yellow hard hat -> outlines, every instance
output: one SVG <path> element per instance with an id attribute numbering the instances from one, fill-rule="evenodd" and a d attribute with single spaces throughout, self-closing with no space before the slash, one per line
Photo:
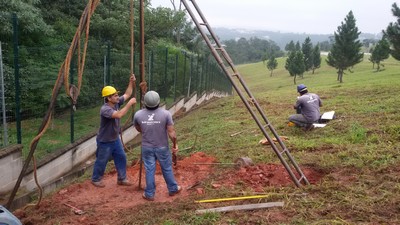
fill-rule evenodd
<path id="1" fill-rule="evenodd" d="M 118 92 L 114 87 L 110 86 L 105 86 L 102 90 L 102 97 L 110 96 Z"/>

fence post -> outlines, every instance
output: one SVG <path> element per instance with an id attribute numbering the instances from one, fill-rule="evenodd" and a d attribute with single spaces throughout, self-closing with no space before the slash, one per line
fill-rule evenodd
<path id="1" fill-rule="evenodd" d="M 195 85 L 194 83 L 194 88 L 193 88 L 199 97 L 199 55 L 195 55 L 194 58 L 195 56 L 195 64 L 196 62 L 195 71 L 195 76 L 193 76 L 197 79 L 194 79 Z"/>
<path id="2" fill-rule="evenodd" d="M 108 85 L 112 85 L 110 84 L 111 82 L 111 67 L 110 69 L 111 65 L 111 41 L 108 41 L 107 44 L 107 71 L 106 84 Z"/>
<path id="3" fill-rule="evenodd" d="M 184 69 L 183 74 L 182 89 L 182 95 L 184 95 L 185 91 L 185 87 L 186 75 L 187 59 L 187 54 L 185 50 L 184 55 Z"/>
<path id="4" fill-rule="evenodd" d="M 1 92 L 2 108 L 2 117 L 3 135 L 3 147 L 7 146 L 8 144 L 8 135 L 7 126 L 6 113 L 6 109 L 4 91 L 5 91 L 4 86 L 4 75 L 3 70 L 2 51 L 2 44 L 0 40 L 0 64 L 1 88 Z"/>
<path id="5" fill-rule="evenodd" d="M 176 57 L 175 64 L 175 68 L 174 83 L 174 103 L 176 100 L 176 83 L 177 83 L 176 81 L 178 73 L 178 70 L 179 56 L 177 52 Z"/>
<path id="6" fill-rule="evenodd" d="M 205 65 L 204 60 L 205 62 L 204 54 L 201 59 L 201 86 L 200 90 L 201 88 L 201 92 L 202 94 L 205 90 Z"/>
<path id="7" fill-rule="evenodd" d="M 167 80 L 168 64 L 168 47 L 166 48 L 165 57 L 165 69 L 164 74 L 165 72 L 164 77 L 164 86 L 165 90 L 164 101 L 166 105 L 166 99 L 168 91 L 167 84 Z"/>
<path id="8" fill-rule="evenodd" d="M 106 86 L 107 82 L 107 78 L 106 80 L 107 74 L 107 57 L 108 56 L 104 55 L 103 62 L 103 86 Z"/>
<path id="9" fill-rule="evenodd" d="M 74 105 L 71 104 L 71 108 L 70 121 L 70 142 L 73 143 L 74 141 Z M 74 63 L 71 63 L 70 66 L 70 74 L 69 78 L 70 76 L 70 81 L 69 81 L 72 86 L 73 82 L 73 75 L 74 69 L 73 67 Z"/>
<path id="10" fill-rule="evenodd" d="M 205 65 L 205 72 L 204 76 L 205 74 L 204 81 L 204 90 L 207 91 L 208 91 L 208 81 L 210 77 L 210 75 L 209 77 L 210 73 L 208 65 L 208 59 L 206 59 L 205 63 L 204 61 Z"/>
<path id="11" fill-rule="evenodd" d="M 21 126 L 20 105 L 20 89 L 19 68 L 19 64 L 18 59 L 19 55 L 18 50 L 18 31 L 17 16 L 15 12 L 12 14 L 13 32 L 14 53 L 14 69 L 15 75 L 14 73 L 15 79 L 15 99 L 16 107 L 15 112 L 16 110 L 16 115 L 17 143 L 20 144 L 22 143 Z"/>
<path id="12" fill-rule="evenodd" d="M 190 59 L 190 70 L 189 75 L 190 75 L 189 79 L 188 88 L 187 97 L 191 96 L 190 95 L 191 89 L 192 76 L 193 68 L 193 59 L 191 54 Z"/>
<path id="13" fill-rule="evenodd" d="M 148 90 L 151 90 L 151 84 L 153 75 L 154 67 L 154 52 L 152 49 L 151 54 L 150 65 L 149 73 L 148 86 Z"/>

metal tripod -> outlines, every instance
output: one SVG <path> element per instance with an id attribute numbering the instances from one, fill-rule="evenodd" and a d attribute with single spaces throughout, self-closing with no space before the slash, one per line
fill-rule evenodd
<path id="1" fill-rule="evenodd" d="M 264 135 L 271 145 L 274 151 L 288 172 L 291 178 L 297 187 L 301 187 L 301 183 L 309 185 L 309 182 L 283 142 L 272 125 L 268 120 L 259 104 L 252 94 L 234 65 L 229 55 L 225 50 L 219 41 L 194 0 L 189 0 L 192 4 L 193 11 L 186 0 L 181 0 L 181 1 L 190 15 L 197 28 L 211 51 L 217 62 L 228 78 L 253 118 Z M 276 139 L 279 145 L 276 145 L 266 130 L 267 126 Z M 246 99 L 244 93 L 246 93 L 251 103 Z M 235 83 L 235 78 L 239 81 L 239 85 Z M 263 120 L 266 125 L 261 124 Z M 195 11 L 198 14 L 194 14 Z M 287 159 L 284 159 L 286 155 Z M 211 38 L 213 42 L 209 39 Z"/>

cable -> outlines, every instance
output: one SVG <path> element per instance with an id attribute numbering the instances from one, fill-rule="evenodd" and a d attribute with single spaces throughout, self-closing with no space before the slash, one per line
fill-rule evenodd
<path id="1" fill-rule="evenodd" d="M 37 172 L 36 161 L 34 158 L 34 153 L 38 143 L 43 134 L 45 133 L 51 120 L 51 116 L 54 109 L 58 94 L 63 82 L 67 95 L 70 96 L 74 108 L 79 94 L 82 83 L 82 76 L 85 62 L 88 40 L 89 35 L 90 19 L 93 13 L 101 0 L 89 0 L 88 4 L 82 14 L 79 24 L 65 59 L 59 71 L 58 76 L 52 91 L 52 95 L 48 109 L 39 129 L 38 135 L 34 137 L 30 145 L 30 150 L 27 158 L 12 192 L 7 203 L 7 208 L 10 208 L 19 187 L 31 160 L 33 160 L 34 165 L 35 183 L 37 184 L 39 191 L 39 200 L 37 206 L 41 203 L 42 189 L 37 179 L 36 172 Z M 72 57 L 76 49 L 78 47 L 78 87 L 72 86 L 69 85 L 69 69 Z M 81 47 L 80 42 L 81 34 L 85 27 L 85 39 L 82 57 L 80 50 Z"/>

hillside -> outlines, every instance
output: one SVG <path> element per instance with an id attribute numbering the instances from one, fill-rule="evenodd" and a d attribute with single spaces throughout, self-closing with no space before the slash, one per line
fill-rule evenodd
<path id="1" fill-rule="evenodd" d="M 252 37 L 257 37 L 261 39 L 268 39 L 273 41 L 282 49 L 284 49 L 285 45 L 292 40 L 295 42 L 299 41 L 300 43 L 304 42 L 305 38 L 310 37 L 314 45 L 318 43 L 318 42 L 329 41 L 329 37 L 332 36 L 334 31 L 332 31 L 332 34 L 317 34 L 295 33 L 288 33 L 273 31 L 260 30 L 238 29 L 231 29 L 219 27 L 215 27 L 217 28 L 213 28 L 215 32 L 221 40 L 228 40 L 242 38 L 242 37 L 248 39 Z M 380 39 L 382 34 L 376 34 L 362 33 L 360 36 L 360 40 L 367 39 Z"/>
<path id="2" fill-rule="evenodd" d="M 140 198 L 141 191 L 137 189 L 137 165 L 138 149 L 129 152 L 129 175 L 136 182 L 134 187 L 117 187 L 115 183 L 115 172 L 111 163 L 107 176 L 107 189 L 100 191 L 89 185 L 89 174 L 84 178 L 47 196 L 40 207 L 27 207 L 14 213 L 26 224 L 200 224 L 369 224 L 400 224 L 400 185 L 400 146 L 400 108 L 397 97 L 400 90 L 400 62 L 391 58 L 384 62 L 385 69 L 376 73 L 367 59 L 345 73 L 343 84 L 336 81 L 336 71 L 325 63 L 313 74 L 307 74 L 297 82 L 306 84 L 311 92 L 319 93 L 323 101 L 323 111 L 335 111 L 337 116 L 324 127 L 304 133 L 301 129 L 287 126 L 287 117 L 294 112 L 292 107 L 297 95 L 293 80 L 284 68 L 284 59 L 280 58 L 278 68 L 271 77 L 262 62 L 242 65 L 238 69 L 278 134 L 287 137 L 284 141 L 296 161 L 305 172 L 311 184 L 298 187 L 289 181 L 287 173 L 269 145 L 262 145 L 258 142 L 264 137 L 237 95 L 217 100 L 193 111 L 175 121 L 180 149 L 176 171 L 178 181 L 185 187 L 181 195 L 170 198 L 166 194 L 161 172 L 157 173 L 157 196 L 155 202 L 146 202 Z M 273 202 L 282 202 L 284 206 L 243 211 L 196 213 L 196 210 Z M 254 166 L 235 168 L 231 165 L 237 158 L 246 156 L 252 159 Z M 85 214 L 77 214 L 62 203 L 69 204 L 83 210 Z M 258 198 L 224 201 L 229 198 L 263 196 Z M 194 202 L 200 200 L 216 200 L 210 203 Z M 199 165 L 195 163 L 210 163 L 207 165 Z"/>

